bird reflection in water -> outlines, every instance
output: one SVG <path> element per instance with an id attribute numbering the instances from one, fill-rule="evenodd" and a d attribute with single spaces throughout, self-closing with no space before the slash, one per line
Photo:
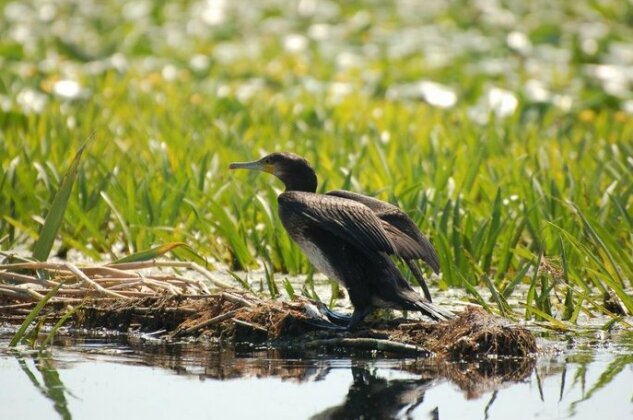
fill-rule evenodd
<path id="1" fill-rule="evenodd" d="M 366 366 L 353 366 L 351 369 L 353 381 L 345 400 L 341 405 L 329 408 L 315 415 L 312 419 L 322 420 L 329 419 L 383 419 L 408 417 L 423 401 L 425 392 L 434 386 L 437 380 L 432 378 L 418 379 L 394 379 L 390 380 L 377 376 L 374 369 L 370 369 Z"/>
<path id="2" fill-rule="evenodd" d="M 484 359 L 468 362 L 451 362 L 434 359 L 400 359 L 368 360 L 368 352 L 358 352 L 343 358 L 324 358 L 316 352 L 277 350 L 239 352 L 215 349 L 202 350 L 194 345 L 180 346 L 151 346 L 142 352 L 146 365 L 167 367 L 183 375 L 196 375 L 201 379 L 226 380 L 236 378 L 279 378 L 284 381 L 303 383 L 323 381 L 335 370 L 350 369 L 353 380 L 343 403 L 326 409 L 315 415 L 315 419 L 338 418 L 344 419 L 405 418 L 415 411 L 422 410 L 425 392 L 447 381 L 459 388 L 467 400 L 480 398 L 486 394 L 524 380 L 533 373 L 537 360 L 533 357 Z M 429 407 L 428 418 L 433 419 L 441 418 L 441 407 Z M 388 371 L 390 377 L 379 376 Z"/>

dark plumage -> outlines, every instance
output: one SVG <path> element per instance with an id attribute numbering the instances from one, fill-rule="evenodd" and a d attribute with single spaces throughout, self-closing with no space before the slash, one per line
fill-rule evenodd
<path id="1" fill-rule="evenodd" d="M 382 226 L 395 247 L 397 255 L 405 261 L 421 286 L 428 301 L 432 303 L 432 298 L 421 271 L 414 261 L 420 259 L 424 261 L 432 268 L 435 273 L 439 273 L 439 262 L 437 254 L 434 248 L 427 238 L 421 233 L 413 221 L 401 209 L 396 206 L 377 199 L 360 194 L 342 190 L 334 190 L 326 194 L 341 197 L 360 202 L 370 208 L 381 221 Z"/>
<path id="2" fill-rule="evenodd" d="M 315 267 L 328 276 L 342 283 L 348 291 L 354 310 L 348 328 L 354 327 L 375 307 L 420 311 L 435 319 L 440 320 L 452 317 L 451 313 L 432 304 L 430 294 L 421 273 L 413 260 L 422 259 L 436 272 L 440 271 L 438 257 L 433 247 L 407 215 L 394 205 L 360 194 L 338 190 L 323 194 L 316 194 L 317 182 L 316 174 L 307 161 L 299 156 L 289 153 L 274 153 L 253 162 L 230 164 L 230 169 L 244 168 L 272 173 L 285 184 L 286 190 L 278 196 L 280 218 L 289 235 L 295 241 Z M 396 255 L 405 260 L 424 289 L 426 300 L 410 286 L 388 255 Z"/>

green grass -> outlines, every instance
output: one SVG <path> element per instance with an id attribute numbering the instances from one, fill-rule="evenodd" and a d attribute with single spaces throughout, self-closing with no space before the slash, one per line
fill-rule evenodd
<path id="1" fill-rule="evenodd" d="M 267 289 L 274 295 L 290 285 L 275 279 L 275 272 L 307 273 L 310 265 L 284 233 L 277 217 L 275 197 L 282 185 L 267 175 L 228 172 L 228 162 L 255 158 L 274 150 L 289 150 L 306 156 L 316 167 L 322 191 L 342 187 L 371 194 L 400 205 L 428 233 L 439 252 L 442 269 L 440 288 L 465 288 L 476 302 L 508 316 L 576 321 L 579 314 L 619 316 L 605 309 L 603 295 L 615 296 L 628 313 L 633 313 L 633 234 L 633 116 L 625 111 L 633 96 L 630 83 L 615 92 L 593 75 L 592 65 L 617 62 L 619 49 L 633 38 L 633 6 L 628 2 L 505 2 L 505 11 L 515 17 L 511 24 L 469 2 L 455 1 L 414 13 L 386 4 L 348 2 L 329 11 L 318 7 L 314 15 L 302 15 L 296 7 L 260 1 L 248 14 L 229 6 L 224 23 L 212 27 L 201 21 L 198 2 L 180 2 L 165 8 L 152 4 L 140 17 L 128 18 L 122 1 L 100 2 L 102 14 L 92 15 L 68 2 L 56 8 L 55 25 L 42 22 L 24 1 L 30 21 L 0 12 L 0 105 L 0 174 L 0 246 L 4 250 L 33 246 L 55 192 L 80 145 L 94 131 L 94 139 L 84 153 L 54 251 L 63 256 L 71 248 L 93 259 L 115 259 L 166 244 L 184 242 L 199 254 L 240 271 L 265 264 Z M 412 96 L 407 84 L 423 79 L 436 81 L 453 89 L 460 99 L 452 109 L 437 108 L 417 99 L 393 96 L 395 86 Z M 518 100 L 517 110 L 505 117 L 475 111 L 492 85 L 511 91 Z M 78 81 L 84 93 L 72 101 L 54 95 L 55 81 L 68 78 Z M 523 313 L 514 313 L 507 301 L 521 284 L 529 288 Z M 527 93 L 528 80 L 538 80 L 548 89 L 551 99 L 538 103 Z M 290 34 L 306 35 L 306 48 L 296 53 L 283 47 Z M 525 34 L 532 47 L 523 51 L 505 42 L 514 30 Z M 27 93 L 34 91 L 47 100 L 40 110 L 30 110 Z M 28 43 L 16 40 L 14 31 L 22 24 L 32 26 Z M 589 40 L 588 24 L 602 22 L 606 29 Z M 189 61 L 197 54 L 207 57 L 208 65 L 194 66 Z M 312 35 L 325 27 L 331 35 L 326 41 Z M 335 90 L 346 83 L 350 93 L 340 96 Z M 570 107 L 556 105 L 571 97 Z M 481 290 L 487 290 L 492 298 L 485 301 Z M 172 251 L 185 259 L 184 248 Z"/>

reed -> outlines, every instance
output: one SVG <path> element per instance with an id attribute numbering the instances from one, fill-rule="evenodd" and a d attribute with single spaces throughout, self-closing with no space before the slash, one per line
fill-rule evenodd
<path id="1" fill-rule="evenodd" d="M 449 2 L 425 14 L 396 12 L 392 3 L 379 4 L 356 17 L 358 3 L 341 5 L 329 19 L 333 29 L 329 39 L 313 38 L 316 21 L 265 1 L 253 7 L 253 14 L 229 13 L 226 22 L 198 36 L 185 32 L 196 27 L 187 2 L 172 7 L 184 9 L 162 20 L 151 16 L 124 24 L 107 19 L 108 12 L 120 16 L 119 2 L 103 1 L 104 16 L 89 16 L 59 7 L 55 28 L 82 20 L 95 55 L 82 54 L 82 40 L 70 49 L 35 18 L 31 21 L 34 50 L 21 49 L 9 36 L 0 41 L 0 51 L 12 52 L 0 69 L 0 99 L 21 97 L 0 108 L 0 248 L 5 251 L 35 246 L 37 259 L 72 255 L 97 261 L 113 261 L 148 250 L 184 243 L 170 250 L 176 258 L 238 271 L 266 267 L 266 281 L 262 288 L 273 295 L 297 293 L 288 281 L 278 285 L 279 274 L 308 273 L 309 264 L 283 231 L 276 214 L 275 196 L 281 186 L 270 178 L 227 172 L 230 161 L 251 159 L 274 150 L 289 150 L 305 156 L 315 165 L 322 191 L 341 187 L 374 195 L 401 206 L 431 238 L 440 253 L 442 273 L 435 285 L 441 289 L 464 288 L 470 300 L 500 314 L 549 322 L 562 321 L 571 326 L 587 316 L 605 315 L 622 324 L 622 314 L 633 313 L 633 235 L 633 119 L 624 96 L 610 93 L 591 65 L 618 59 L 618 39 L 630 39 L 628 2 L 609 0 L 568 6 L 555 2 L 545 11 L 532 4 L 524 6 L 541 18 L 522 20 L 522 11 L 513 10 L 532 49 L 519 50 L 506 43 L 508 29 L 492 21 L 472 18 L 481 14 L 475 3 Z M 433 80 L 456 92 L 456 105 L 442 109 L 419 93 L 414 83 L 422 79 Z M 433 65 L 427 43 L 403 44 L 423 27 L 444 43 L 446 64 Z M 598 20 L 607 30 L 591 55 L 579 48 L 584 23 Z M 492 107 L 482 109 L 490 87 L 504 87 L 517 108 L 505 114 Z M 59 96 L 52 87 L 66 74 L 63 63 L 72 63 L 81 91 L 75 98 Z M 475 30 L 505 70 L 490 75 L 495 63 L 472 44 L 465 27 Z M 265 17 L 276 16 L 290 24 L 279 35 L 266 32 Z M 295 52 L 283 41 L 295 33 L 306 37 L 306 49 Z M 522 287 L 529 290 L 521 308 L 512 310 L 507 303 Z M 528 94 L 535 81 L 546 87 L 547 98 L 538 101 Z M 129 32 L 157 34 L 151 42 L 135 42 Z M 2 293 L 25 296 L 42 290 L 18 291 L 10 283 Z M 554 67 L 541 56 L 546 51 L 567 63 Z M 0 26 L 8 32 L 18 24 L 0 13 Z M 96 135 L 84 151 L 81 145 L 94 129 Z M 110 56 L 111 45 L 120 45 L 122 55 Z M 302 292 L 315 297 L 313 285 L 309 281 Z M 81 164 L 67 163 L 81 149 Z M 63 199 L 64 207 L 51 200 L 57 191 Z M 45 61 L 54 51 L 61 61 Z M 21 76 L 25 68 L 33 69 L 32 77 Z M 565 15 L 567 25 L 551 20 Z M 167 30 L 183 36 L 165 36 Z"/>

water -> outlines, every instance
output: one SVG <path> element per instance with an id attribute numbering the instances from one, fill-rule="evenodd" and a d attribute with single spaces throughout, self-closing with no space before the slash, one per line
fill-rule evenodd
<path id="1" fill-rule="evenodd" d="M 277 419 L 338 418 L 503 419 L 594 419 L 599 416 L 611 419 L 633 419 L 633 335 L 622 333 L 611 337 L 588 333 L 583 336 L 555 341 L 543 338 L 540 345 L 547 351 L 535 360 L 472 364 L 446 363 L 431 360 L 391 359 L 369 353 L 337 357 L 315 353 L 284 353 L 276 351 L 232 351 L 209 345 L 178 344 L 172 345 L 143 343 L 140 339 L 62 338 L 49 352 L 9 351 L 6 338 L 0 344 L 0 418 L 73 418 L 78 419 L 145 418 L 273 418 Z"/>

